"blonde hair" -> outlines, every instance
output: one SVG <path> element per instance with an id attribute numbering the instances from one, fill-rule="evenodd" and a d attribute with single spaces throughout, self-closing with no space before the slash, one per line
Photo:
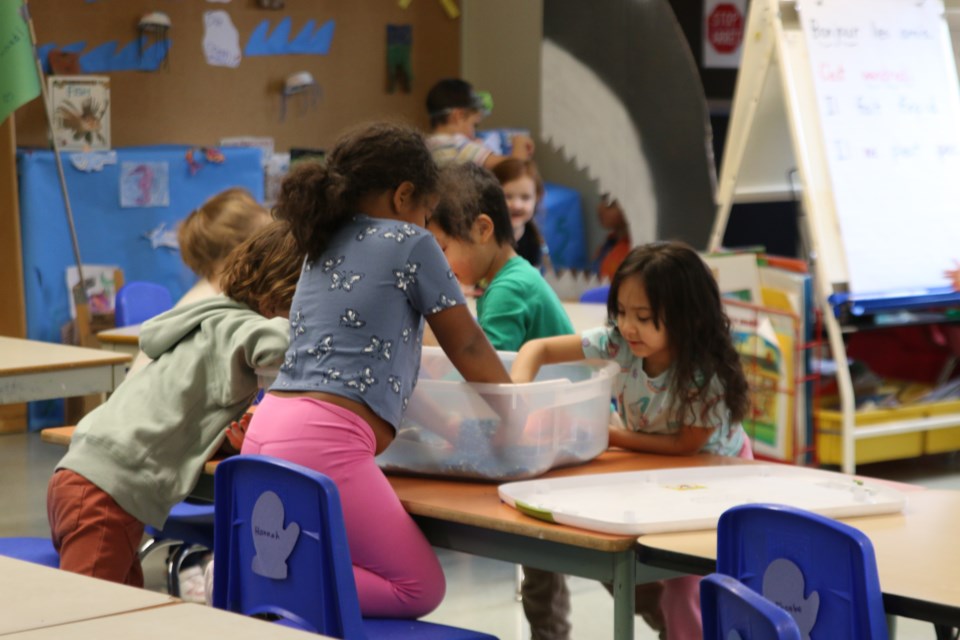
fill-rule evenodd
<path id="1" fill-rule="evenodd" d="M 288 316 L 293 297 L 299 277 L 304 255 L 298 248 L 289 226 L 285 221 L 273 220 L 235 248 L 225 260 L 220 286 L 224 294 L 235 301 L 241 302 L 262 315 L 269 316 L 275 315 Z"/>
<path id="2" fill-rule="evenodd" d="M 185 264 L 198 275 L 208 279 L 214 277 L 228 254 L 237 246 L 270 221 L 269 212 L 256 201 L 247 190 L 240 188 L 229 188 L 210 198 L 186 217 L 179 225 L 178 236 L 181 256 Z"/>

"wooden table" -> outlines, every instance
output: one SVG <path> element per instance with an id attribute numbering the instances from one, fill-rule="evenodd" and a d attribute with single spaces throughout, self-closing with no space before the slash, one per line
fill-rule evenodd
<path id="1" fill-rule="evenodd" d="M 139 351 L 139 335 L 141 328 L 141 324 L 135 324 L 101 331 L 96 334 L 97 339 L 100 343 L 103 349 L 127 354 L 135 358 Z"/>
<path id="2" fill-rule="evenodd" d="M 716 530 L 652 535 L 637 537 L 600 533 L 535 520 L 500 502 L 496 484 L 392 475 L 388 478 L 405 508 L 416 520 L 434 546 L 599 580 L 616 585 L 614 598 L 615 638 L 632 638 L 634 623 L 632 585 L 682 574 L 708 574 L 715 569 Z M 960 491 L 920 490 L 907 492 L 907 506 L 904 513 L 841 519 L 867 533 L 875 546 L 886 613 L 956 626 L 960 623 L 960 584 L 955 574 L 960 564 L 960 545 L 952 538 L 960 528 Z M 553 477 L 711 465 L 747 464 L 751 461 L 715 456 L 670 457 L 610 450 L 589 464 L 551 471 L 543 477 Z M 217 463 L 208 461 L 196 494 L 212 499 L 212 475 Z M 44 430 L 41 437 L 47 441 L 68 444 L 72 426 Z"/>
<path id="3" fill-rule="evenodd" d="M 204 606 L 186 603 L 169 595 L 114 583 L 6 557 L 0 555 L 0 600 L 3 604 L 3 614 L 0 618 L 0 636 L 6 638 L 64 640 L 101 640 L 105 638 L 137 638 L 143 640 L 166 640 L 179 637 L 228 637 L 232 640 L 260 640 L 267 637 L 288 640 L 327 637 L 310 634 Z"/>
<path id="4" fill-rule="evenodd" d="M 145 609 L 166 609 L 180 601 L 165 594 L 125 586 L 7 557 L 0 556 L 0 601 L 4 613 L 0 617 L 0 635 L 47 627 Z"/>
<path id="5" fill-rule="evenodd" d="M 297 640 L 322 639 L 330 637 L 310 633 L 201 605 L 179 602 L 170 606 L 118 614 L 12 634 L 3 638 L 19 640 L 102 640 L 106 638 L 135 638 L 139 640 L 169 640 L 177 638 L 229 638 L 233 640 Z"/>
<path id="6" fill-rule="evenodd" d="M 123 381 L 126 366 L 131 360 L 129 355 L 93 349 L 0 336 L 0 404 L 7 404 L 78 396 L 112 391 Z"/>
<path id="7" fill-rule="evenodd" d="M 907 493 L 907 507 L 902 513 L 839 519 L 865 533 L 874 545 L 886 613 L 951 626 L 960 626 L 960 581 L 957 574 L 960 569 L 960 547 L 956 537 L 960 528 L 960 491 L 940 490 L 922 490 Z M 715 570 L 716 550 L 716 531 L 705 531 L 644 535 L 638 539 L 638 559 L 644 564 L 688 573 L 705 574 Z"/>
<path id="8" fill-rule="evenodd" d="M 680 575 L 672 571 L 640 564 L 636 558 L 636 536 L 606 534 L 549 523 L 528 517 L 500 502 L 496 484 L 390 475 L 389 480 L 405 508 L 415 519 L 432 545 L 473 554 L 610 583 L 614 586 L 614 638 L 634 638 L 634 584 Z M 608 451 L 589 464 L 549 472 L 542 477 L 560 477 L 589 474 L 647 470 L 659 468 L 751 463 L 737 458 L 704 455 L 680 457 L 659 456 L 621 451 Z"/>

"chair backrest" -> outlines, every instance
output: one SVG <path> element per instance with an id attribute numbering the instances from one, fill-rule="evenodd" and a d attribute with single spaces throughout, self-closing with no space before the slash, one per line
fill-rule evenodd
<path id="1" fill-rule="evenodd" d="M 751 504 L 733 507 L 722 514 L 718 522 L 717 551 L 717 572 L 731 576 L 791 613 L 805 638 L 850 638 L 884 640 L 888 637 L 874 550 L 871 541 L 859 530 L 817 514 L 784 505 Z"/>
<path id="2" fill-rule="evenodd" d="M 604 285 L 585 290 L 581 295 L 579 301 L 582 303 L 600 303 L 605 304 L 608 298 L 610 287 L 609 285 Z"/>
<path id="3" fill-rule="evenodd" d="M 214 583 L 213 603 L 215 607 L 247 615 L 263 614 L 281 617 L 285 624 L 313 632 L 341 638 L 362 638 L 364 633 L 339 496 L 335 484 L 323 474 L 289 462 L 261 455 L 242 455 L 229 458 L 219 464 L 215 473 Z"/>
<path id="4" fill-rule="evenodd" d="M 700 583 L 701 608 L 704 640 L 730 640 L 733 630 L 743 640 L 801 640 L 801 634 L 796 622 L 786 611 L 730 576 L 715 573 L 705 577 Z"/>
<path id="5" fill-rule="evenodd" d="M 117 291 L 115 303 L 115 321 L 117 327 L 132 325 L 141 323 L 172 308 L 173 304 L 172 297 L 168 289 L 162 285 L 143 281 L 133 281 L 125 284 Z"/>

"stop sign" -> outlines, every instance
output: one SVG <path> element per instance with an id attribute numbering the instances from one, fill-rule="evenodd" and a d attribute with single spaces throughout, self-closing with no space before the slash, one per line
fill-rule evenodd
<path id="1" fill-rule="evenodd" d="M 734 52 L 740 45 L 743 35 L 743 16 L 735 5 L 728 3 L 721 3 L 716 5 L 707 18 L 707 39 L 715 51 L 722 54 L 729 54 Z"/>

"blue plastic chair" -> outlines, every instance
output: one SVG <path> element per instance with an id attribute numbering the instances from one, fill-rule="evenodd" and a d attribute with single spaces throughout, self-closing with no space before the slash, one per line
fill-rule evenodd
<path id="1" fill-rule="evenodd" d="M 173 507 L 162 530 L 149 526 L 145 527 L 145 532 L 150 538 L 142 543 L 138 551 L 138 556 L 141 562 L 150 554 L 160 549 L 175 547 L 167 562 L 167 585 L 169 594 L 180 598 L 179 574 L 187 558 L 196 553 L 202 553 L 213 549 L 214 541 L 214 505 L 210 503 L 198 503 L 183 501 Z"/>
<path id="2" fill-rule="evenodd" d="M 0 539 L 0 556 L 10 557 L 54 568 L 59 568 L 59 556 L 50 539 L 38 537 L 9 537 Z"/>
<path id="3" fill-rule="evenodd" d="M 154 283 L 142 281 L 132 281 L 122 286 L 116 293 L 115 306 L 115 323 L 117 327 L 132 325 L 141 323 L 172 308 L 173 302 L 170 292 L 166 287 Z"/>
<path id="4" fill-rule="evenodd" d="M 609 295 L 610 287 L 609 285 L 604 285 L 586 290 L 580 295 L 580 303 L 599 303 L 606 304 Z"/>
<path id="5" fill-rule="evenodd" d="M 796 622 L 786 611 L 730 576 L 714 573 L 703 578 L 700 583 L 700 598 L 704 640 L 729 640 L 731 631 L 736 631 L 742 640 L 801 640 L 801 634 Z"/>
<path id="6" fill-rule="evenodd" d="M 859 640 L 886 640 L 888 635 L 874 551 L 871 541 L 857 529 L 817 514 L 784 505 L 766 504 L 751 504 L 733 507 L 722 514 L 718 522 L 717 541 L 717 572 L 731 576 L 790 612 L 801 631 L 812 639 L 855 638 Z"/>
<path id="7" fill-rule="evenodd" d="M 239 455 L 219 463 L 215 475 L 216 524 L 215 529 L 213 606 L 240 614 L 279 618 L 278 622 L 312 632 L 345 639 L 375 638 L 440 640 L 496 639 L 488 634 L 415 620 L 401 619 L 361 618 L 359 605 L 338 491 L 332 480 L 320 473 L 293 463 L 262 455 Z M 259 537 L 260 545 L 254 542 L 254 527 L 265 534 Z"/>

